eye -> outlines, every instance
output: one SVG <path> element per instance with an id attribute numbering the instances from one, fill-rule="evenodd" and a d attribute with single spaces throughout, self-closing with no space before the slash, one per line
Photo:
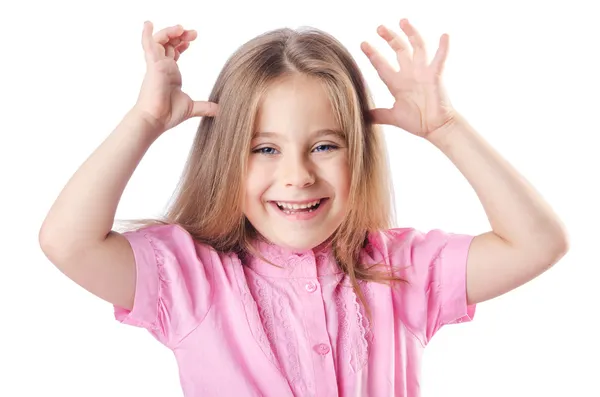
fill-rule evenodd
<path id="1" fill-rule="evenodd" d="M 317 145 L 319 146 L 315 147 L 314 151 L 321 152 L 329 152 L 339 148 L 338 147 L 334 145 L 328 144 L 323 144 L 321 145 Z"/>
<path id="2" fill-rule="evenodd" d="M 252 151 L 252 153 L 256 153 L 260 154 L 271 155 L 277 154 L 277 150 L 271 147 L 261 147 L 263 148 L 259 148 Z"/>

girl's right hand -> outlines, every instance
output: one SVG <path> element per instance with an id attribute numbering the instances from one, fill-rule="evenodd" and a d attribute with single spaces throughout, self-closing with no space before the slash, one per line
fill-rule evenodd
<path id="1" fill-rule="evenodd" d="M 162 133 L 176 126 L 191 117 L 206 116 L 216 116 L 218 109 L 218 105 L 212 102 L 202 101 L 193 101 L 187 94 L 182 91 L 182 77 L 177 62 L 180 56 L 189 46 L 190 42 L 198 36 L 195 30 L 186 30 L 180 25 L 169 27 L 162 30 L 153 35 L 153 26 L 151 22 L 145 21 L 143 30 L 142 41 L 147 68 L 138 99 L 133 109 Z"/>

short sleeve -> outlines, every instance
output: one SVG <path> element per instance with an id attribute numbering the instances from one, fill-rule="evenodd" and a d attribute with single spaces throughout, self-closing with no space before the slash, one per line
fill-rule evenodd
<path id="1" fill-rule="evenodd" d="M 437 229 L 425 233 L 409 228 L 388 230 L 372 238 L 372 242 L 383 255 L 385 260 L 406 283 L 399 283 L 393 289 L 394 311 L 421 341 L 424 345 L 428 343 L 435 333 L 444 325 L 471 321 L 474 317 L 476 305 L 467 305 L 466 276 L 467 262 L 470 245 L 474 236 L 448 233 Z"/>
<path id="2" fill-rule="evenodd" d="M 155 338 L 168 347 L 173 347 L 200 323 L 210 308 L 212 263 L 214 254 L 209 248 L 195 242 L 189 233 L 178 225 L 155 225 L 131 232 L 122 233 L 130 243 L 134 254 L 136 270 L 136 287 L 133 307 L 130 311 L 114 305 L 114 317 L 122 323 L 147 329 Z"/>

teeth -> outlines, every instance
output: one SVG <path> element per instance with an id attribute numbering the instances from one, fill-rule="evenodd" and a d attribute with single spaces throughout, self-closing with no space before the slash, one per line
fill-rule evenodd
<path id="1" fill-rule="evenodd" d="M 303 204 L 295 204 L 283 202 L 276 202 L 278 206 L 279 206 L 285 209 L 292 210 L 303 209 L 315 206 L 321 201 L 319 200 L 315 200 L 315 201 Z"/>

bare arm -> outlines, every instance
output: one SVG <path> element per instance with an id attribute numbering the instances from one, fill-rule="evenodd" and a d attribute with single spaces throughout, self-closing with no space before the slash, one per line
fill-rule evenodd
<path id="1" fill-rule="evenodd" d="M 124 190 L 134 171 L 156 136 L 155 126 L 133 110 L 126 115 L 118 126 L 81 166 L 68 182 L 51 208 L 40 230 L 39 237 L 40 244 L 46 256 L 65 274 L 74 281 L 92 293 L 112 303 L 127 307 L 132 305 L 135 286 L 135 270 L 133 254 L 126 239 L 117 233 L 111 231 L 117 207 Z"/>
<path id="2" fill-rule="evenodd" d="M 489 219 L 492 230 L 475 237 L 469 249 L 467 268 L 467 287 L 468 303 L 478 303 L 501 295 L 533 279 L 558 261 L 568 251 L 568 239 L 564 226 L 550 207 L 528 182 L 475 131 L 460 114 L 454 110 L 441 79 L 449 48 L 449 37 L 446 33 L 440 37 L 439 46 L 433 58 L 429 63 L 423 38 L 412 24 L 406 19 L 401 19 L 400 27 L 410 42 L 410 49 L 405 40 L 392 30 L 382 26 L 378 28 L 379 35 L 386 40 L 396 54 L 401 69 L 397 72 L 379 52 L 366 42 L 361 47 L 396 100 L 391 109 L 378 108 L 370 111 L 375 123 L 393 125 L 431 142 L 449 158 L 473 187 Z"/>
<path id="3" fill-rule="evenodd" d="M 193 101 L 181 89 L 181 75 L 176 62 L 180 55 L 196 37 L 196 31 L 185 30 L 179 25 L 164 29 L 152 36 L 152 23 L 145 22 L 142 38 L 147 69 L 138 100 L 117 127 L 81 166 L 68 182 L 51 208 L 39 232 L 40 246 L 49 260 L 71 279 L 98 297 L 124 308 L 132 309 L 135 291 L 136 267 L 132 249 L 125 237 L 111 230 L 117 207 L 124 190 L 134 171 L 152 143 L 163 133 L 191 117 L 216 115 L 217 105 L 213 103 Z"/>
<path id="4" fill-rule="evenodd" d="M 470 247 L 467 268 L 467 290 L 469 303 L 476 303 L 491 299 L 514 289 L 538 276 L 558 261 L 566 252 L 568 248 L 567 234 L 562 223 L 548 204 L 527 181 L 474 130 L 463 117 L 458 117 L 456 123 L 450 123 L 427 138 L 450 159 L 469 182 L 480 199 L 493 230 L 476 236 Z"/>

